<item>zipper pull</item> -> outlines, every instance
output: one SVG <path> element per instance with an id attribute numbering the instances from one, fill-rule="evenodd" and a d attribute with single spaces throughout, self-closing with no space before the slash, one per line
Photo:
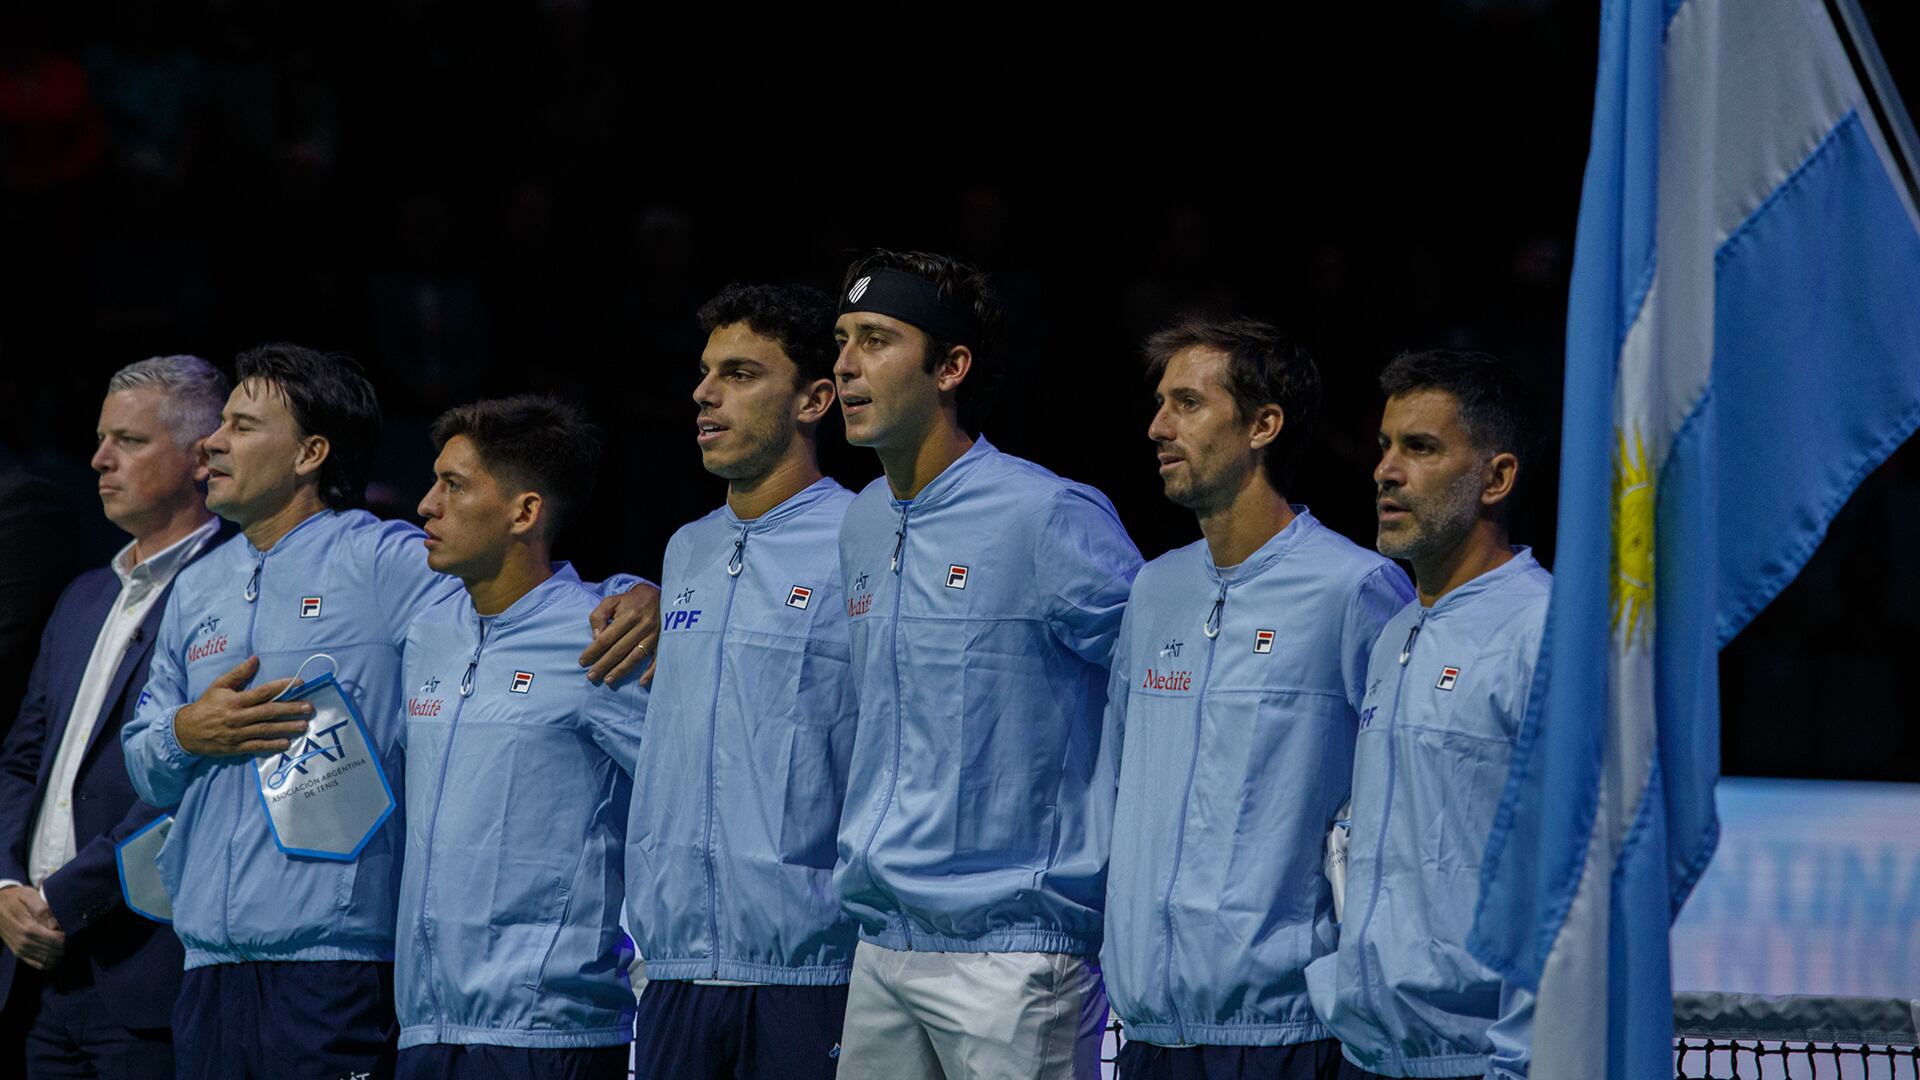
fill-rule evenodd
<path id="1" fill-rule="evenodd" d="M 470 697 L 474 687 L 478 661 L 484 646 L 485 627 L 482 623 L 474 653 L 461 680 L 459 691 L 461 697 Z"/>
<path id="2" fill-rule="evenodd" d="M 737 577 L 742 571 L 744 564 L 744 548 L 747 541 L 748 527 L 743 524 L 739 536 L 735 542 L 734 548 L 727 565 L 727 570 L 730 577 Z"/>
<path id="3" fill-rule="evenodd" d="M 1207 638 L 1214 639 L 1218 637 L 1222 627 L 1223 616 L 1227 587 L 1223 582 L 1219 593 L 1203 625 L 1203 630 Z"/>
<path id="4" fill-rule="evenodd" d="M 1405 666 L 1408 662 L 1416 639 L 1421 627 L 1421 623 L 1416 623 L 1410 630 L 1405 643 L 1399 655 L 1398 661 L 1401 666 Z"/>
<path id="5" fill-rule="evenodd" d="M 907 526 L 907 511 L 903 508 L 901 512 L 899 527 L 896 531 L 896 540 L 891 559 L 890 570 L 897 575 L 900 571 L 901 559 L 904 542 L 904 536 Z"/>
<path id="6" fill-rule="evenodd" d="M 259 594 L 258 588 L 264 561 L 264 552 L 256 558 L 256 562 L 243 594 L 245 600 L 249 603 L 255 602 Z"/>

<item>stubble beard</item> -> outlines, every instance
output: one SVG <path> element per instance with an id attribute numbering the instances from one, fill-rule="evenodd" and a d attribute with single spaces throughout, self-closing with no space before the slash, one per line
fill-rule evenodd
<path id="1" fill-rule="evenodd" d="M 1402 528 L 1391 533 L 1383 529 L 1377 533 L 1376 548 L 1385 556 L 1417 564 L 1452 550 L 1467 536 L 1480 517 L 1479 497 L 1480 478 L 1476 470 L 1465 473 L 1439 494 L 1429 498 L 1409 499 L 1402 493 L 1395 498 L 1407 508 L 1413 530 Z"/>

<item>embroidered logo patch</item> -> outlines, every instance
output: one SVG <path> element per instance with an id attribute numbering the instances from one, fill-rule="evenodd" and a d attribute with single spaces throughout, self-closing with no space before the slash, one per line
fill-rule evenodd
<path id="1" fill-rule="evenodd" d="M 510 693 L 527 694 L 530 690 L 531 684 L 534 678 L 533 673 L 524 671 L 514 671 L 509 689 Z"/>
<path id="2" fill-rule="evenodd" d="M 322 606 L 322 598 L 318 596 L 310 596 L 301 598 L 300 607 L 300 618 L 307 619 L 320 617 Z"/>
<path id="3" fill-rule="evenodd" d="M 1271 654 L 1275 638 L 1275 631 L 1270 629 L 1256 629 L 1253 652 L 1257 654 Z"/>
<path id="4" fill-rule="evenodd" d="M 1437 689 L 1445 691 L 1453 691 L 1461 670 L 1455 666 L 1444 667 L 1435 685 Z"/>
<path id="5" fill-rule="evenodd" d="M 954 589 L 964 589 L 967 583 L 968 567 L 960 565 L 950 565 L 945 583 L 946 587 Z"/>
<path id="6" fill-rule="evenodd" d="M 795 585 L 791 590 L 786 600 L 787 606 L 803 610 L 807 608 L 810 601 L 811 591 L 808 587 Z"/>

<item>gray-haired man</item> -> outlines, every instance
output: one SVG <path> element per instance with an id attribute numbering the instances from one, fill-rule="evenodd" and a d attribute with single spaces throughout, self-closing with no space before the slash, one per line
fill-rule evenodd
<path id="1" fill-rule="evenodd" d="M 169 1025 L 183 966 L 182 949 L 171 931 L 130 911 L 122 901 L 114 847 L 160 814 L 137 800 L 122 760 L 119 728 L 134 712 L 171 582 L 181 568 L 215 545 L 219 522 L 205 509 L 200 444 L 215 427 L 230 387 L 221 372 L 194 356 L 145 359 L 120 370 L 108 382 L 92 462 L 105 515 L 133 538 L 106 567 L 86 571 L 66 587 L 46 627 L 24 700 L 0 755 L 0 977 L 5 1028 L 24 1035 L 27 1076 L 171 1077 L 174 1070 Z M 0 1074 L 18 1075 L 18 1057 L 0 1063 Z"/>

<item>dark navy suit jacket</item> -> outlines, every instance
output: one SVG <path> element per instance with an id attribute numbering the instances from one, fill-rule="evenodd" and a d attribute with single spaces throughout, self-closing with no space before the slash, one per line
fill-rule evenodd
<path id="1" fill-rule="evenodd" d="M 168 1028 L 184 965 L 183 950 L 170 928 L 138 916 L 124 906 L 115 856 L 115 845 L 162 813 L 140 801 L 131 786 L 122 756 L 119 732 L 133 715 L 145 683 L 159 624 L 171 591 L 171 582 L 146 615 L 115 672 L 93 726 L 74 785 L 72 808 L 78 848 L 76 858 L 43 883 L 48 905 L 67 937 L 65 963 L 89 962 L 99 995 L 123 1027 Z M 110 567 L 81 573 L 63 592 L 43 632 L 26 693 L 0 755 L 0 878 L 29 882 L 28 855 L 39 809 L 99 632 L 119 594 L 121 583 Z M 4 1000 L 18 969 L 18 959 L 0 946 L 0 1001 Z M 194 558 L 218 547 L 233 531 L 225 524 Z"/>

